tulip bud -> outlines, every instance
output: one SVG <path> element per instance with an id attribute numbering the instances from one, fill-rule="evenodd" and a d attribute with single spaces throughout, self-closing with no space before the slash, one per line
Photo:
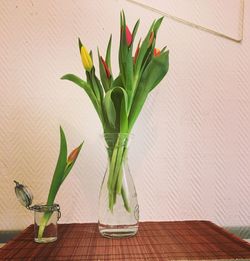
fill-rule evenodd
<path id="1" fill-rule="evenodd" d="M 106 73 L 107 78 L 110 78 L 111 74 L 107 64 L 103 58 L 101 56 L 101 61 Z"/>
<path id="2" fill-rule="evenodd" d="M 128 27 L 126 25 L 126 39 L 128 46 L 130 46 L 132 42 L 132 35 Z"/>
<path id="3" fill-rule="evenodd" d="M 150 34 L 149 42 L 148 46 L 150 47 L 154 39 L 154 33 L 153 30 Z"/>
<path id="4" fill-rule="evenodd" d="M 90 72 L 93 66 L 92 58 L 91 57 L 87 50 L 83 45 L 81 48 L 81 56 L 83 65 L 85 69 L 85 70 Z"/>
<path id="5" fill-rule="evenodd" d="M 154 48 L 154 55 L 155 57 L 160 55 L 161 54 L 161 50 L 157 48 Z"/>
<path id="6" fill-rule="evenodd" d="M 140 48 L 140 44 L 141 40 L 140 40 L 137 47 L 134 57 L 133 61 L 135 65 L 139 52 Z"/>
<path id="7" fill-rule="evenodd" d="M 75 161 L 80 151 L 80 148 L 78 147 L 74 149 L 69 155 L 67 161 L 68 165 L 72 163 L 74 161 Z"/>

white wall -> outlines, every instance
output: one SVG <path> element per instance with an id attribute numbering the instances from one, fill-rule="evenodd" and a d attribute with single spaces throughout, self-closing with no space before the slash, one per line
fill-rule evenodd
<path id="1" fill-rule="evenodd" d="M 76 146 L 84 139 L 85 145 L 77 163 L 70 176 L 61 189 L 57 199 L 62 209 L 62 222 L 78 222 L 97 221 L 98 192 L 105 168 L 106 155 L 100 136 L 102 130 L 94 110 L 87 97 L 80 88 L 66 81 L 61 81 L 60 77 L 66 73 L 71 72 L 79 75 L 83 73 L 78 51 L 77 39 L 79 35 L 83 42 L 96 53 L 96 46 L 104 53 L 110 32 L 114 37 L 112 58 L 114 71 L 117 71 L 117 59 L 119 28 L 119 11 L 123 8 L 126 12 L 128 24 L 132 27 L 137 18 L 142 18 L 138 36 L 144 36 L 152 20 L 160 16 L 129 3 L 124 0 L 46 1 L 1 0 L 0 5 L 0 86 L 1 90 L 0 139 L 0 230 L 24 228 L 32 222 L 32 214 L 19 205 L 14 194 L 14 179 L 27 184 L 33 191 L 36 203 L 45 201 L 58 154 L 59 146 L 59 125 L 63 126 L 71 149 Z M 249 1 L 246 0 L 244 41 L 240 44 L 209 34 L 170 20 L 165 19 L 159 33 L 158 46 L 168 45 L 170 52 L 170 70 L 167 76 L 148 100 L 134 128 L 135 138 L 131 144 L 130 157 L 130 165 L 139 197 L 141 220 L 163 220 L 208 219 L 220 225 L 248 225 L 250 218 L 249 194 L 250 144 L 250 98 L 249 94 L 250 78 L 250 30 Z M 177 11 L 192 13 L 194 20 L 199 13 L 178 1 Z M 228 19 L 232 10 L 219 10 Z M 215 14 L 208 5 L 207 14 Z"/>

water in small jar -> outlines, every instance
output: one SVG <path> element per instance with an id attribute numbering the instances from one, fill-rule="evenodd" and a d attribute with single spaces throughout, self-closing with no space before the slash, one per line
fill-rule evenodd
<path id="1" fill-rule="evenodd" d="M 46 205 L 36 205 L 33 207 L 34 213 L 34 241 L 38 243 L 47 243 L 52 242 L 57 240 L 57 234 L 58 230 L 57 225 L 58 227 L 57 222 L 60 216 L 59 215 L 58 206 L 59 205 L 55 204 L 50 206 Z"/>

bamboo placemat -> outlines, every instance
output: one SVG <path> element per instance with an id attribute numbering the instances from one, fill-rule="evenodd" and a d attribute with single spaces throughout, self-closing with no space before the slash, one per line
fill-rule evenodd
<path id="1" fill-rule="evenodd" d="M 148 222 L 140 223 L 139 231 L 137 235 L 133 237 L 125 239 L 107 239 L 100 236 L 98 230 L 96 223 L 76 224 L 63 224 L 59 225 L 59 236 L 57 241 L 49 244 L 38 244 L 33 241 L 33 226 L 30 226 L 26 229 L 18 236 L 0 249 L 0 260 L 69 260 L 108 261 L 118 261 L 123 260 L 128 261 L 140 261 L 144 260 L 151 261 L 174 260 L 250 260 L 250 245 L 246 242 L 227 232 L 209 221 L 182 221 L 180 222 Z"/>

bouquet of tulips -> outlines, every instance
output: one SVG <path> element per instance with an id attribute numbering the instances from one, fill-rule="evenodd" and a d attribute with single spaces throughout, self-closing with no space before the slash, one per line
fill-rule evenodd
<path id="1" fill-rule="evenodd" d="M 130 133 L 137 118 L 149 94 L 159 83 L 167 73 L 169 65 L 169 53 L 165 46 L 162 50 L 155 48 L 157 33 L 163 19 L 163 17 L 153 22 L 144 40 L 140 39 L 134 52 L 133 49 L 135 38 L 139 25 L 139 19 L 136 23 L 131 34 L 127 25 L 123 10 L 120 15 L 120 35 L 119 58 L 119 73 L 117 77 L 113 75 L 111 67 L 111 48 L 112 34 L 110 37 L 106 51 L 105 59 L 100 54 L 98 50 L 100 80 L 97 76 L 95 68 L 93 64 L 92 51 L 89 52 L 79 39 L 79 48 L 82 61 L 86 74 L 86 80 L 78 77 L 72 74 L 65 74 L 62 78 L 73 82 L 82 88 L 86 92 L 94 106 L 102 124 L 104 134 L 111 133 L 118 133 L 117 138 L 117 144 L 122 142 L 119 134 Z M 126 154 L 126 146 L 114 146 L 112 151 L 108 153 L 110 163 L 108 183 L 109 197 L 109 208 L 112 212 L 115 203 L 117 194 L 123 197 L 124 206 L 128 212 L 130 210 L 123 188 L 122 179 L 123 175 L 121 166 Z"/>

